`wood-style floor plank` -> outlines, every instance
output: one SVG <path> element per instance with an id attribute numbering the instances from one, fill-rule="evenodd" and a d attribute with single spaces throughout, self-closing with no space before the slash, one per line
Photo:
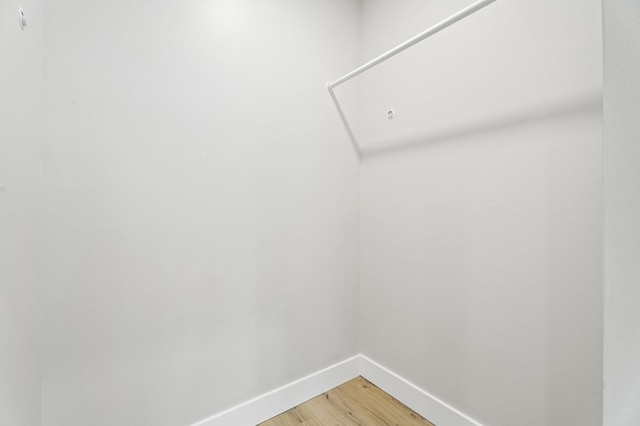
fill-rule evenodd
<path id="1" fill-rule="evenodd" d="M 358 377 L 283 413 L 259 425 L 260 426 L 398 426 L 434 426 L 433 424 L 372 384 L 362 377 Z"/>

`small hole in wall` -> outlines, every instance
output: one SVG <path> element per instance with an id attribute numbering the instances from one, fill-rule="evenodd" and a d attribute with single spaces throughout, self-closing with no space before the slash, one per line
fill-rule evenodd
<path id="1" fill-rule="evenodd" d="M 389 109 L 387 112 L 387 117 L 390 121 L 391 120 L 395 117 L 396 112 L 395 109 Z"/>

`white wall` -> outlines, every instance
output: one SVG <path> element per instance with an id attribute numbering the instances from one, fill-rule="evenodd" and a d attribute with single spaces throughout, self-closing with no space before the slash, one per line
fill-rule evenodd
<path id="1" fill-rule="evenodd" d="M 358 2 L 316 0 L 112 1 L 51 0 L 46 3 L 45 42 L 45 232 L 45 366 L 44 405 L 46 426 L 101 425 L 186 425 L 357 353 L 357 161 L 323 84 L 358 63 Z M 351 110 L 356 104 L 353 89 L 342 98 Z"/>
<path id="2" fill-rule="evenodd" d="M 408 378 L 488 426 L 601 425 L 602 338 L 601 187 L 601 57 L 600 10 L 598 1 L 513 0 L 498 3 L 362 76 L 360 81 L 364 158 L 361 170 L 361 352 Z M 370 0 L 362 3 L 362 59 L 371 58 L 467 5 L 468 1 L 435 2 Z M 390 122 L 386 117 L 386 108 L 395 108 L 398 116 Z"/>
<path id="3" fill-rule="evenodd" d="M 41 146 L 42 116 L 41 111 L 42 85 L 42 3 L 30 0 L 8 0 L 0 3 L 0 425 L 35 426 L 40 424 L 41 345 L 40 341 L 41 303 Z M 18 22 L 18 7 L 23 7 L 28 19 L 28 31 L 21 32 Z"/>
<path id="4" fill-rule="evenodd" d="M 640 16 L 640 4 L 629 0 L 605 0 L 604 4 L 605 64 L 604 97 L 605 153 L 604 172 L 605 206 L 605 353 L 604 376 L 605 381 L 604 410 L 604 424 L 608 426 L 630 426 L 640 424 L 640 407 L 638 403 L 640 392 L 640 291 L 640 229 L 638 225 L 640 216 L 640 122 L 637 117 L 640 106 Z"/>

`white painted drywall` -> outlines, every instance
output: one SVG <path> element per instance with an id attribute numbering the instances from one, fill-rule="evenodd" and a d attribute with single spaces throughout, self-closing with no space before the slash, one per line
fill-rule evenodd
<path id="1" fill-rule="evenodd" d="M 41 345 L 41 185 L 42 75 L 42 2 L 29 0 L 9 0 L 0 3 L 0 425 L 33 426 L 40 425 Z M 28 31 L 21 32 L 18 22 L 18 7 L 24 8 L 28 22 Z"/>
<path id="2" fill-rule="evenodd" d="M 605 0 L 604 5 L 605 64 L 604 83 L 604 142 L 605 146 L 604 179 L 605 209 L 605 310 L 604 347 L 605 354 L 604 373 L 605 386 L 604 403 L 604 425 L 609 426 L 632 426 L 640 424 L 640 315 L 640 198 L 640 80 L 640 6 L 638 2 L 627 0 Z"/>
<path id="3" fill-rule="evenodd" d="M 600 5 L 596 0 L 565 0 L 561 2 L 521 0 L 499 0 L 479 12 L 360 76 L 361 92 L 362 141 L 370 151 L 423 140 L 425 136 L 435 137 L 468 131 L 547 112 L 550 105 L 572 106 L 586 98 L 601 98 L 602 75 Z M 363 4 L 361 60 L 368 60 L 427 28 L 470 4 L 469 0 L 434 1 L 406 0 L 397 3 L 384 0 L 365 0 Z M 387 120 L 387 112 L 390 107 L 396 110 L 395 119 Z"/>
<path id="4" fill-rule="evenodd" d="M 326 80 L 358 64 L 358 1 L 320 0 L 112 1 L 51 0 L 46 2 L 45 43 L 45 270 L 46 282 L 44 318 L 45 348 L 44 414 L 46 426 L 103 425 L 178 425 L 191 423 L 356 354 L 358 163 L 324 86 Z M 356 105 L 354 89 L 340 93 L 349 111 Z"/>
<path id="5" fill-rule="evenodd" d="M 367 149 L 361 168 L 361 351 L 487 426 L 601 425 L 602 337 L 601 54 L 599 1 L 500 1 L 463 22 L 369 72 L 360 78 L 362 139 Z M 370 0 L 362 3 L 362 61 L 376 55 L 465 6 L 469 1 L 398 1 Z M 386 108 L 396 108 L 396 119 L 386 119 Z"/>

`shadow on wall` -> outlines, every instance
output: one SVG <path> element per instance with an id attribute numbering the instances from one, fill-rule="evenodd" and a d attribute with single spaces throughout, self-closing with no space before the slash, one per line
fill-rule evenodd
<path id="1" fill-rule="evenodd" d="M 360 154 L 362 159 L 374 158 L 382 155 L 401 152 L 469 136 L 488 133 L 501 129 L 512 128 L 544 120 L 557 119 L 580 115 L 590 111 L 600 110 L 602 106 L 602 93 L 595 93 L 572 101 L 543 108 L 532 108 L 493 119 L 486 120 L 457 128 L 433 134 L 400 140 L 388 141 L 360 147 Z"/>

